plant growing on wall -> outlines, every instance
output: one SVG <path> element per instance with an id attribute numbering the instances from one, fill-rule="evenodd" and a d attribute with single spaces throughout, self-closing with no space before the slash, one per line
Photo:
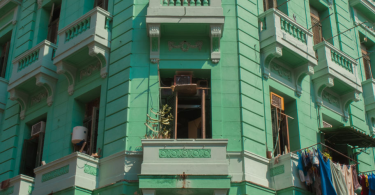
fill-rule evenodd
<path id="1" fill-rule="evenodd" d="M 171 128 L 166 128 L 172 124 L 170 123 L 173 119 L 174 118 L 171 112 L 172 108 L 166 104 L 165 104 L 159 112 L 156 112 L 151 109 L 150 108 L 151 113 L 155 114 L 155 118 L 151 117 L 148 113 L 147 115 L 148 119 L 147 119 L 145 124 L 147 128 L 151 131 L 151 134 L 149 135 L 146 134 L 145 137 L 147 139 L 166 139 L 170 138 L 171 134 Z"/>

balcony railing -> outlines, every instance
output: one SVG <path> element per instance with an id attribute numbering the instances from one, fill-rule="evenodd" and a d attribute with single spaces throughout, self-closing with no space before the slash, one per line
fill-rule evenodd
<path id="1" fill-rule="evenodd" d="M 108 62 L 111 34 L 110 24 L 111 18 L 110 13 L 99 7 L 95 7 L 95 8 L 73 22 L 59 31 L 59 45 L 54 58 L 54 64 L 56 65 L 58 74 L 63 74 L 67 77 L 69 84 L 68 91 L 70 95 L 73 95 L 76 76 L 76 72 L 78 68 L 81 68 L 81 60 L 86 60 L 87 63 L 97 63 L 99 60 L 100 66 L 100 73 L 102 78 L 106 78 L 108 70 Z M 81 55 L 77 53 L 87 50 L 87 54 Z M 66 61 L 70 61 L 69 65 Z"/>
<path id="2" fill-rule="evenodd" d="M 370 19 L 373 18 L 375 18 L 375 2 L 371 0 L 350 0 L 350 5 Z"/>
<path id="3" fill-rule="evenodd" d="M 10 93 L 10 100 L 16 100 L 20 103 L 21 107 L 21 119 L 23 119 L 27 105 L 28 94 L 32 93 L 36 89 L 30 86 L 40 87 L 44 87 L 47 91 L 48 96 L 47 99 L 47 103 L 50 107 L 52 105 L 55 85 L 58 76 L 56 73 L 56 68 L 53 64 L 52 59 L 54 51 L 57 48 L 56 45 L 46 40 L 24 53 L 19 56 L 13 60 L 13 68 L 9 83 L 8 90 Z M 36 83 L 32 83 L 36 80 Z"/>
<path id="4" fill-rule="evenodd" d="M 213 1 L 211 0 L 163 0 L 163 6 L 177 6 L 175 7 L 182 6 L 194 6 L 198 7 L 203 6 L 208 6 L 210 5 L 210 1 Z"/>
<path id="5" fill-rule="evenodd" d="M 317 62 L 313 48 L 313 37 L 311 32 L 283 13 L 279 10 L 275 9 L 270 9 L 259 16 L 259 21 L 261 26 L 260 39 L 260 45 L 262 60 L 263 76 L 267 79 L 270 77 L 290 88 L 294 89 L 297 95 L 301 95 L 302 91 L 301 82 L 305 76 L 314 74 L 314 68 L 317 64 Z M 277 61 L 278 63 L 271 64 L 272 61 Z M 283 74 L 279 73 L 282 68 Z M 292 55 L 294 60 L 290 60 Z M 285 74 L 288 75 L 285 79 Z"/>
<path id="6" fill-rule="evenodd" d="M 315 73 L 312 78 L 314 82 L 317 97 L 316 99 L 319 106 L 324 105 L 323 102 L 324 99 L 329 96 L 337 100 L 335 104 L 330 103 L 337 108 L 342 109 L 342 113 L 345 119 L 348 120 L 348 110 L 349 104 L 353 101 L 359 101 L 359 95 L 362 91 L 362 87 L 360 81 L 358 77 L 357 68 L 357 61 L 324 40 L 323 42 L 318 44 L 314 46 L 314 50 L 316 50 L 318 55 L 318 66 L 314 68 Z M 330 92 L 322 89 L 330 87 Z M 335 80 L 338 81 L 335 85 Z"/>

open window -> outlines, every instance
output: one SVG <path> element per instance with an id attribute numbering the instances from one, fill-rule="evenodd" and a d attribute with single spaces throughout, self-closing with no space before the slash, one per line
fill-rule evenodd
<path id="1" fill-rule="evenodd" d="M 84 104 L 80 103 L 82 108 L 83 108 L 81 113 L 79 114 L 83 115 L 83 119 L 82 122 L 83 126 L 87 128 L 88 132 L 87 133 L 86 140 L 83 140 L 81 143 L 74 145 L 74 150 L 77 151 L 91 155 L 96 155 L 97 151 L 97 145 L 98 129 L 99 115 L 100 97 L 98 97 L 91 101 Z"/>
<path id="2" fill-rule="evenodd" d="M 171 137 L 175 139 L 180 139 L 189 138 L 193 139 L 198 138 L 212 138 L 211 127 L 211 107 L 210 82 L 209 77 L 203 75 L 199 76 L 193 76 L 195 75 L 193 71 L 175 71 L 175 75 L 167 75 L 172 71 L 167 71 L 168 73 L 162 74 L 161 81 L 162 86 L 161 93 L 161 97 L 162 105 L 167 104 L 172 107 L 172 115 L 174 116 L 174 120 L 171 125 Z"/>
<path id="3" fill-rule="evenodd" d="M 371 67 L 370 58 L 369 54 L 365 45 L 361 44 L 361 50 L 362 54 L 363 58 L 362 56 L 363 61 L 365 74 L 366 80 L 372 78 L 372 72 Z"/>
<path id="4" fill-rule="evenodd" d="M 285 154 L 290 152 L 289 134 L 288 123 L 288 118 L 284 110 L 284 98 L 272 92 L 271 91 L 270 97 L 271 95 L 271 105 L 272 125 L 274 153 L 274 156 Z"/>
<path id="5" fill-rule="evenodd" d="M 98 7 L 96 6 L 103 8 L 104 10 L 108 10 L 108 0 L 95 0 L 94 7 Z"/>
<path id="6" fill-rule="evenodd" d="M 264 11 L 268 11 L 266 10 L 273 8 L 277 8 L 277 0 L 263 0 L 264 7 Z"/>
<path id="7" fill-rule="evenodd" d="M 31 126 L 31 138 L 29 139 L 25 139 L 23 143 L 22 156 L 21 158 L 20 173 L 28 176 L 33 177 L 35 176 L 34 171 L 34 169 L 40 166 L 41 166 L 42 162 L 43 150 L 44 141 L 44 137 L 46 126 L 46 121 L 45 119 L 38 122 Z"/>
<path id="8" fill-rule="evenodd" d="M 0 58 L 0 77 L 5 78 L 6 69 L 7 67 L 7 63 L 9 56 L 10 44 L 10 40 L 6 41 L 0 45 L 1 49 Z"/>
<path id="9" fill-rule="evenodd" d="M 323 41 L 322 26 L 320 19 L 319 14 L 317 10 L 310 6 L 310 12 L 311 22 L 313 34 L 314 45 L 315 45 Z"/>
<path id="10" fill-rule="evenodd" d="M 52 6 L 50 14 L 50 16 L 48 24 L 48 29 L 47 40 L 51 42 L 56 44 L 57 42 L 58 31 L 59 23 L 60 18 L 61 4 L 57 4 L 53 3 Z"/>

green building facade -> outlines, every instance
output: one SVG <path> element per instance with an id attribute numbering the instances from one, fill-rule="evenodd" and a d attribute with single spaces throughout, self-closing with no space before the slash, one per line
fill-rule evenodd
<path id="1" fill-rule="evenodd" d="M 213 194 L 217 195 L 236 194 L 311 194 L 299 179 L 297 167 L 298 156 L 293 152 L 316 144 L 319 149 L 329 148 L 334 161 L 346 164 L 358 162 L 357 169 L 361 172 L 375 169 L 374 139 L 375 129 L 375 81 L 371 70 L 375 63 L 375 0 L 0 0 L 0 182 L 4 181 L 0 195 L 27 194 L 39 195 L 86 194 L 95 195 L 130 194 L 156 195 L 163 194 Z M 160 119 L 164 104 L 171 108 L 167 134 L 159 135 L 160 124 L 152 123 L 151 119 Z M 279 162 L 274 159 L 280 153 Z"/>

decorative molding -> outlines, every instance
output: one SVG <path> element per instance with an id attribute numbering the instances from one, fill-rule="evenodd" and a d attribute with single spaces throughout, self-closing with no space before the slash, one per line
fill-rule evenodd
<path id="1" fill-rule="evenodd" d="M 262 67 L 263 72 L 263 76 L 266 80 L 267 79 L 270 77 L 270 65 L 273 59 L 281 57 L 283 54 L 282 50 L 283 46 L 282 45 L 277 43 L 274 43 L 270 45 L 262 50 L 262 62 L 263 66 Z"/>
<path id="2" fill-rule="evenodd" d="M 333 95 L 326 90 L 324 90 L 322 94 L 322 99 L 332 105 L 337 106 L 335 107 L 340 108 L 340 103 L 339 98 Z"/>
<path id="3" fill-rule="evenodd" d="M 89 175 L 97 176 L 98 170 L 97 168 L 86 164 L 84 166 L 84 173 L 91 174 Z"/>
<path id="4" fill-rule="evenodd" d="M 160 24 L 149 24 L 148 27 L 148 34 L 150 38 L 150 59 L 151 63 L 156 63 L 159 61 L 160 57 Z"/>
<path id="5" fill-rule="evenodd" d="M 14 186 L 10 186 L 12 187 L 9 187 L 6 189 L 0 191 L 0 195 L 8 195 L 13 194 L 14 190 Z"/>
<path id="6" fill-rule="evenodd" d="M 38 5 L 38 9 L 42 8 L 43 0 L 37 0 Z"/>
<path id="7" fill-rule="evenodd" d="M 9 99 L 13 101 L 17 101 L 20 105 L 21 109 L 20 114 L 20 118 L 22 121 L 25 117 L 25 113 L 27 108 L 28 97 L 28 94 L 25 93 L 19 90 L 12 88 L 9 92 L 10 94 Z"/>
<path id="8" fill-rule="evenodd" d="M 77 72 L 76 68 L 72 65 L 66 62 L 62 61 L 56 64 L 57 71 L 56 69 L 57 74 L 62 74 L 67 78 L 69 86 L 68 87 L 68 93 L 69 95 L 73 95 L 74 91 L 75 82 L 76 76 L 76 72 Z"/>
<path id="9" fill-rule="evenodd" d="M 292 80 L 292 73 L 291 71 L 276 63 L 273 63 L 272 66 L 271 71 L 278 74 L 281 77 L 291 82 Z"/>
<path id="10" fill-rule="evenodd" d="M 84 68 L 80 71 L 80 79 L 82 79 L 82 78 L 90 76 L 93 72 L 100 69 L 100 64 L 93 64 L 95 65 L 90 65 Z"/>
<path id="11" fill-rule="evenodd" d="M 302 94 L 302 82 L 303 80 L 306 76 L 310 75 L 310 76 L 314 74 L 314 66 L 312 63 L 308 62 L 307 64 L 303 65 L 300 67 L 295 69 L 294 72 L 294 73 L 296 77 L 296 92 L 297 96 L 301 96 Z"/>
<path id="12" fill-rule="evenodd" d="M 333 87 L 334 85 L 334 79 L 331 75 L 327 75 L 316 79 L 313 81 L 314 85 L 314 87 L 316 98 L 316 102 L 319 107 L 323 106 L 323 100 L 322 96 L 323 92 L 326 87 Z"/>
<path id="13" fill-rule="evenodd" d="M 31 99 L 30 102 L 30 106 L 34 106 L 32 105 L 39 103 L 44 99 L 46 99 L 48 95 L 47 92 L 43 92 L 39 93 L 36 95 L 30 98 Z"/>
<path id="14" fill-rule="evenodd" d="M 210 30 L 211 46 L 211 61 L 216 64 L 219 63 L 221 57 L 220 40 L 222 36 L 222 31 L 223 25 L 219 24 L 212 24 L 210 25 L 211 31 Z"/>
<path id="15" fill-rule="evenodd" d="M 180 42 L 180 44 L 176 45 L 172 41 L 168 41 L 168 47 L 170 52 L 173 48 L 180 49 L 184 52 L 186 52 L 191 48 L 198 48 L 199 50 L 200 51 L 202 47 L 203 43 L 201 41 L 197 41 L 195 45 L 193 45 L 188 42 L 184 41 Z"/>
<path id="16" fill-rule="evenodd" d="M 360 92 L 355 90 L 342 96 L 341 97 L 341 101 L 343 110 L 344 118 L 347 121 L 349 118 L 349 108 L 351 103 L 354 102 L 358 102 L 360 99 L 360 95 L 359 97 Z"/>
<path id="17" fill-rule="evenodd" d="M 211 149 L 159 149 L 159 158 L 211 158 Z"/>
<path id="18" fill-rule="evenodd" d="M 101 65 L 101 67 L 100 74 L 102 78 L 106 78 L 108 73 L 108 64 L 109 52 L 108 48 L 107 48 L 100 44 L 96 42 L 95 42 L 88 44 L 89 51 L 89 55 L 93 57 L 97 57 Z"/>
<path id="19" fill-rule="evenodd" d="M 54 170 L 50 172 L 46 173 L 42 175 L 42 182 L 45 182 L 53 179 L 60 176 L 68 173 L 69 171 L 69 164 L 65 166 Z"/>
<path id="20" fill-rule="evenodd" d="M 46 90 L 48 94 L 47 101 L 47 105 L 50 106 L 52 105 L 54 96 L 55 88 L 57 80 L 57 79 L 51 77 L 42 73 L 40 73 L 35 76 L 36 80 L 36 85 L 40 87 L 44 87 Z"/>
<path id="21" fill-rule="evenodd" d="M 279 165 L 281 166 L 274 167 L 269 170 L 270 172 L 270 176 L 272 177 L 285 173 L 285 169 L 284 165 Z"/>

